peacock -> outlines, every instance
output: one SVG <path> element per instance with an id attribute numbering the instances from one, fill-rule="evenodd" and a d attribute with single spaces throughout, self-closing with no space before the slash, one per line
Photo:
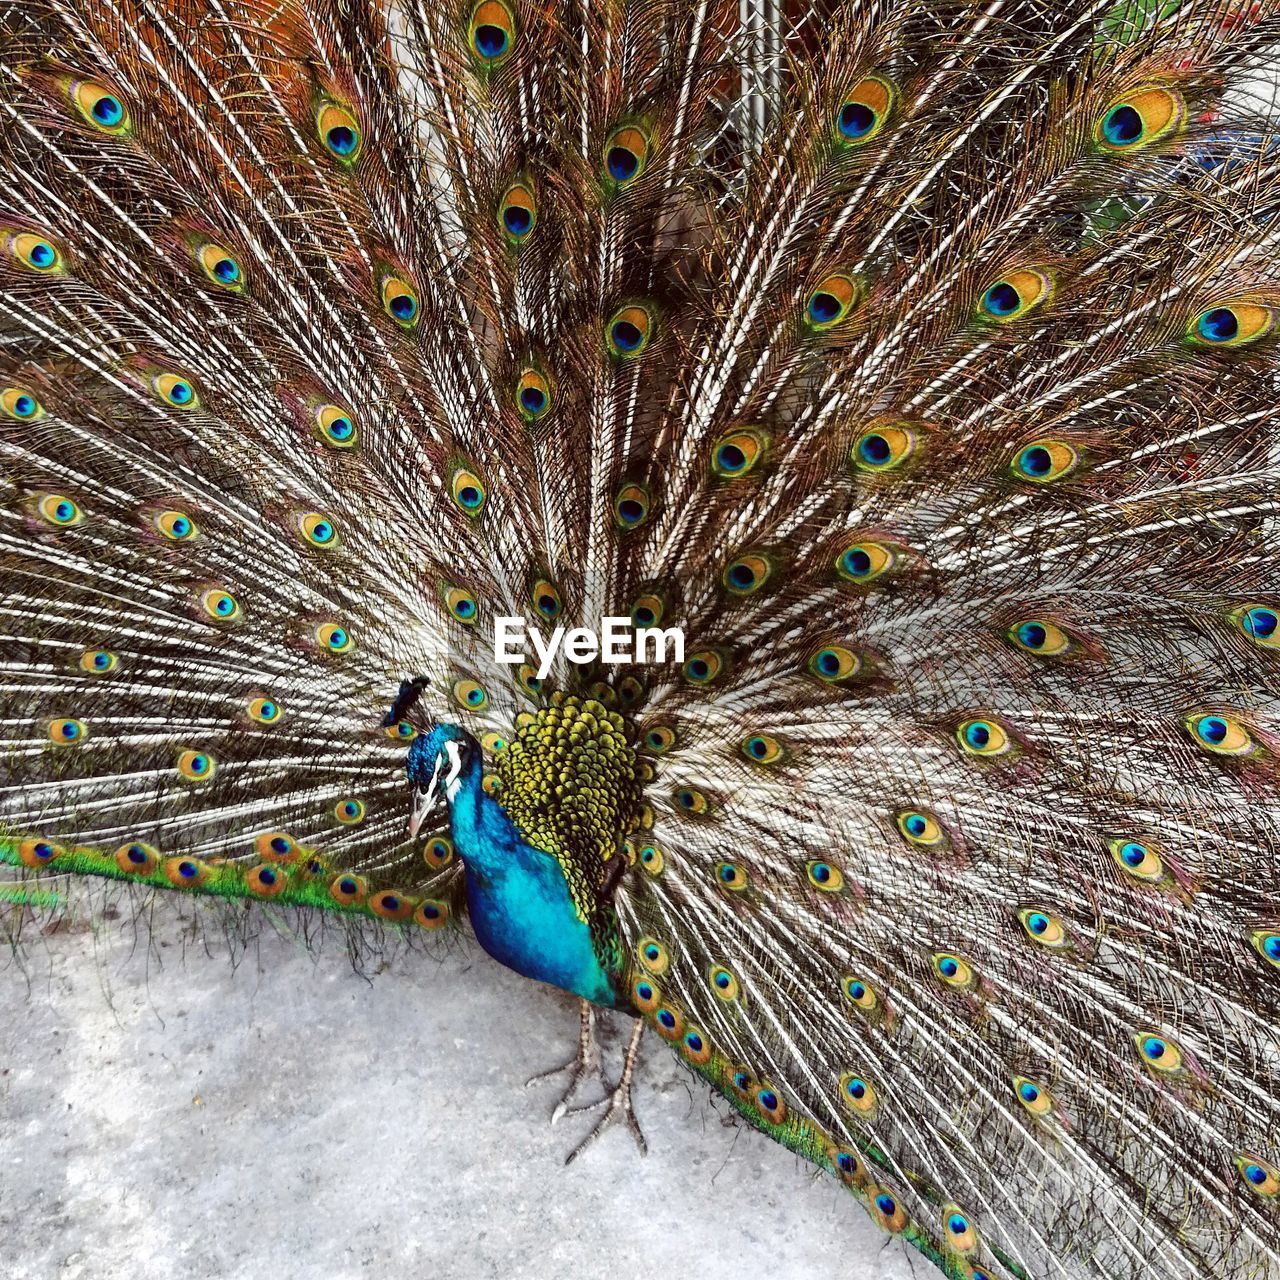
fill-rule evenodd
<path id="1" fill-rule="evenodd" d="M 646 1026 L 754 1127 L 834 1176 L 885 1231 L 905 1237 L 952 1279 L 1280 1277 L 1280 385 L 1280 155 L 1269 92 L 1280 19 L 1272 0 L 28 0 L 0 9 L 0 556 L 3 896 L 13 914 L 81 876 L 112 877 L 136 902 L 164 889 L 424 938 L 468 931 L 504 966 L 582 998 L 582 1038 L 569 1092 L 593 1070 L 596 1007 L 637 1017 L 625 1071 L 599 1125 L 634 1124 L 629 1073 Z"/>

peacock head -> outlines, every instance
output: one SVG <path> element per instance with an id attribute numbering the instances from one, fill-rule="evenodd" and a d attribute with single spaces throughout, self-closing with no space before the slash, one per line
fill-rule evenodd
<path id="1" fill-rule="evenodd" d="M 452 802 L 462 784 L 463 776 L 470 764 L 480 758 L 480 745 L 469 733 L 454 724 L 438 723 L 428 732 L 415 739 L 409 748 L 407 768 L 413 795 L 408 827 L 409 837 L 414 838 L 440 798 Z"/>

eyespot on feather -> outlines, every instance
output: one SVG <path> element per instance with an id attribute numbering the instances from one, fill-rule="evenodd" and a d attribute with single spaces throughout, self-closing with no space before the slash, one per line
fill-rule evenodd
<path id="1" fill-rule="evenodd" d="M 413 913 L 413 920 L 420 927 L 429 931 L 438 929 L 444 926 L 448 920 L 449 910 L 447 902 L 434 899 L 426 899 L 419 903 Z"/>
<path id="2" fill-rule="evenodd" d="M 1012 750 L 1013 742 L 1004 727 L 993 719 L 980 718 L 963 721 L 957 728 L 955 734 L 958 744 L 966 754 L 977 757 L 990 758 L 1005 754 Z"/>
<path id="3" fill-rule="evenodd" d="M 1227 615 L 1233 624 L 1242 634 L 1255 643 L 1269 649 L 1280 649 L 1280 611 L 1268 605 L 1250 604 L 1234 610 Z"/>
<path id="4" fill-rule="evenodd" d="M 363 821 L 366 813 L 366 804 L 361 800 L 354 797 L 347 797 L 339 800 L 335 805 L 333 812 L 335 818 L 341 825 L 354 825 Z"/>
<path id="5" fill-rule="evenodd" d="M 191 382 L 186 378 L 174 372 L 160 372 L 151 378 L 151 387 L 157 397 L 166 404 L 185 411 L 199 407 L 199 398 Z"/>
<path id="6" fill-rule="evenodd" d="M 32 393 L 20 387 L 7 387 L 0 390 L 0 414 L 10 419 L 21 422 L 32 422 L 40 420 L 44 415 L 43 407 Z"/>
<path id="7" fill-rule="evenodd" d="M 23 865 L 31 869 L 40 869 L 64 855 L 66 850 L 58 843 L 40 838 L 30 838 L 20 842 L 18 848 L 18 856 Z"/>
<path id="8" fill-rule="evenodd" d="M 102 83 L 91 79 L 71 80 L 68 87 L 71 102 L 82 118 L 98 132 L 113 136 L 127 136 L 132 130 L 132 122 L 126 101 L 122 94 Z"/>
<path id="9" fill-rule="evenodd" d="M 1068 634 L 1055 624 L 1043 619 L 1028 619 L 1016 623 L 1007 630 L 1005 636 L 1017 648 L 1040 657 L 1056 657 L 1065 653 L 1072 647 Z"/>
<path id="10" fill-rule="evenodd" d="M 603 149 L 603 159 L 605 176 L 615 189 L 625 188 L 641 176 L 647 164 L 652 142 L 647 131 L 638 125 L 630 124 L 615 128 L 610 134 Z"/>
<path id="11" fill-rule="evenodd" d="M 859 288 L 857 282 L 851 277 L 842 273 L 833 273 L 825 278 L 807 295 L 804 310 L 804 322 L 811 331 L 821 333 L 831 330 L 847 318 L 859 299 Z"/>
<path id="12" fill-rule="evenodd" d="M 381 303 L 385 312 L 397 325 L 406 330 L 413 330 L 420 320 L 420 301 L 418 292 L 413 282 L 394 274 L 388 274 L 383 278 L 380 288 Z"/>
<path id="13" fill-rule="evenodd" d="M 846 647 L 839 645 L 827 645 L 813 651 L 806 660 L 805 670 L 825 684 L 837 684 L 854 677 L 862 672 L 864 664 L 860 656 Z"/>
<path id="14" fill-rule="evenodd" d="M 921 847 L 934 848 L 944 845 L 948 842 L 946 831 L 930 812 L 919 810 L 903 810 L 896 815 L 896 825 L 899 832 L 908 842 Z"/>
<path id="15" fill-rule="evenodd" d="M 544 417 L 550 411 L 552 404 L 550 383 L 540 371 L 528 367 L 521 374 L 516 387 L 516 400 L 518 412 L 527 423 L 534 423 Z"/>
<path id="16" fill-rule="evenodd" d="M 481 711 L 488 705 L 489 700 L 487 692 L 479 682 L 469 679 L 460 679 L 454 683 L 451 693 L 454 699 L 461 707 L 471 711 Z"/>
<path id="17" fill-rule="evenodd" d="M 1046 272 L 1031 268 L 1024 268 L 1010 272 L 987 287 L 980 298 L 978 312 L 982 319 L 997 323 L 1007 323 L 1023 316 L 1042 303 L 1052 294 L 1053 278 Z"/>
<path id="18" fill-rule="evenodd" d="M 483 512 L 487 498 L 486 488 L 482 480 L 472 471 L 465 467 L 459 467 L 454 470 L 450 483 L 450 493 L 455 506 L 465 515 L 471 518 L 478 518 Z"/>
<path id="19" fill-rule="evenodd" d="M 322 404 L 315 409 L 314 416 L 316 435 L 326 447 L 334 449 L 349 449 L 355 446 L 359 437 L 358 429 L 350 412 L 337 405 L 331 404 Z"/>
<path id="20" fill-rule="evenodd" d="M 1070 946 L 1070 937 L 1061 919 L 1050 913 L 1037 908 L 1027 908 L 1018 911 L 1017 917 L 1028 939 L 1049 950 L 1064 950 Z"/>
<path id="21" fill-rule="evenodd" d="M 954 989 L 970 990 L 977 986 L 977 973 L 968 962 L 950 952 L 936 952 L 931 958 L 934 974 L 946 985 Z"/>
<path id="22" fill-rule="evenodd" d="M 514 248 L 525 242 L 535 229 L 537 221 L 537 208 L 535 192 L 527 182 L 516 182 L 506 189 L 500 201 L 498 211 L 498 222 L 503 235 Z"/>
<path id="23" fill-rule="evenodd" d="M 362 149 L 363 141 L 359 124 L 354 114 L 344 106 L 332 101 L 322 103 L 316 114 L 315 121 L 317 134 L 328 153 L 341 164 L 348 167 L 356 162 Z"/>
<path id="24" fill-rule="evenodd" d="M 280 704 L 272 698 L 260 696 L 252 699 L 247 706 L 247 711 L 250 718 L 259 723 L 266 724 L 273 724 L 279 722 L 283 713 Z"/>
<path id="25" fill-rule="evenodd" d="M 1021 1075 L 1013 1077 L 1013 1090 L 1020 1104 L 1032 1115 L 1038 1119 L 1047 1118 L 1053 1111 L 1053 1099 L 1041 1084 Z"/>
<path id="26" fill-rule="evenodd" d="M 69 528 L 82 524 L 85 517 L 82 509 L 72 498 L 59 494 L 45 494 L 39 496 L 35 505 L 35 511 L 46 523 L 58 528 Z"/>
<path id="27" fill-rule="evenodd" d="M 167 858 L 163 861 L 162 868 L 165 877 L 174 888 L 195 889 L 203 886 L 210 879 L 211 871 L 200 859 L 176 856 Z"/>
<path id="28" fill-rule="evenodd" d="M 872 74 L 860 80 L 848 94 L 837 111 L 833 128 L 837 139 L 844 147 L 853 148 L 865 145 L 881 131 L 890 116 L 896 101 L 896 91 L 890 81 Z"/>
<path id="29" fill-rule="evenodd" d="M 633 304 L 622 307 L 612 316 L 606 327 L 606 338 L 610 352 L 619 360 L 631 360 L 639 357 L 649 344 L 653 328 L 653 315 L 646 305 Z"/>
<path id="30" fill-rule="evenodd" d="M 185 512 L 170 509 L 159 512 L 154 515 L 152 523 L 165 539 L 171 542 L 191 542 L 199 536 L 199 529 L 194 519 Z"/>
<path id="31" fill-rule="evenodd" d="M 457 621 L 468 626 L 474 626 L 478 619 L 478 604 L 474 595 L 464 588 L 445 585 L 442 590 L 442 598 L 449 613 Z"/>
<path id="32" fill-rule="evenodd" d="M 1215 712 L 1199 712 L 1185 718 L 1184 725 L 1193 742 L 1202 749 L 1215 755 L 1243 757 L 1252 753 L 1257 748 L 1253 738 L 1243 723 L 1228 714 Z"/>
<path id="33" fill-rule="evenodd" d="M 246 886 L 253 895 L 267 899 L 277 897 L 287 886 L 287 876 L 277 867 L 268 864 L 258 866 L 249 871 L 246 877 Z"/>
<path id="34" fill-rule="evenodd" d="M 1101 150 L 1115 154 L 1131 151 L 1139 151 L 1179 129 L 1185 117 L 1185 104 L 1177 92 L 1165 86 L 1151 85 L 1134 90 L 1112 102 L 1098 118 L 1094 131 L 1094 140 Z"/>
<path id="35" fill-rule="evenodd" d="M 1067 442 L 1045 439 L 1031 442 L 1017 452 L 1010 463 L 1010 470 L 1015 479 L 1036 484 L 1047 484 L 1063 478 L 1073 472 L 1080 464 L 1080 455 L 1076 448 Z"/>
<path id="36" fill-rule="evenodd" d="M 473 56 L 486 66 L 493 67 L 499 65 L 509 57 L 513 49 L 516 36 L 516 20 L 513 10 L 501 0 L 482 0 L 472 10 L 468 28 L 468 43 Z"/>
<path id="37" fill-rule="evenodd" d="M 763 462 L 767 449 L 767 438 L 763 432 L 755 428 L 743 427 L 728 433 L 718 439 L 712 447 L 710 464 L 713 474 L 723 480 L 736 479 L 751 473 Z"/>
<path id="38" fill-rule="evenodd" d="M 363 903 L 368 893 L 368 884 L 364 877 L 351 873 L 344 873 L 334 878 L 329 885 L 329 893 L 332 900 L 340 906 L 355 906 Z"/>
<path id="39" fill-rule="evenodd" d="M 316 644 L 325 653 L 339 655 L 351 652 L 355 648 L 354 640 L 349 631 L 344 625 L 330 620 L 317 625 L 312 633 Z"/>
<path id="40" fill-rule="evenodd" d="M 454 856 L 454 850 L 452 842 L 448 837 L 440 835 L 430 839 L 424 844 L 423 855 L 425 863 L 434 871 L 442 870 L 452 863 Z"/>
<path id="41" fill-rule="evenodd" d="M 62 253 L 52 241 L 38 234 L 30 232 L 11 232 L 6 241 L 6 249 L 22 266 L 39 274 L 46 275 L 60 271 L 64 266 Z"/>
<path id="42" fill-rule="evenodd" d="M 103 675 L 115 670 L 119 661 L 118 656 L 107 650 L 100 649 L 84 651 L 77 664 L 80 670 L 92 675 Z"/>
<path id="43" fill-rule="evenodd" d="M 114 858 L 117 868 L 126 875 L 144 877 L 154 875 L 159 867 L 159 852 L 152 846 L 143 842 L 133 841 L 121 846 L 115 851 Z"/>
<path id="44" fill-rule="evenodd" d="M 245 286 L 245 278 L 243 268 L 232 252 L 216 242 L 205 242 L 196 249 L 196 260 L 207 279 L 221 290 L 231 293 L 242 293 Z"/>
<path id="45" fill-rule="evenodd" d="M 834 563 L 835 571 L 841 579 L 859 585 L 869 584 L 895 568 L 898 560 L 897 552 L 885 544 L 873 541 L 860 541 L 844 549 L 837 555 Z"/>
<path id="46" fill-rule="evenodd" d="M 242 609 L 236 598 L 223 588 L 215 586 L 207 589 L 201 593 L 199 600 L 204 613 L 215 621 L 227 623 L 239 620 L 242 615 Z"/>
<path id="47" fill-rule="evenodd" d="M 337 528 L 331 518 L 320 512 L 305 512 L 296 517 L 296 523 L 298 531 L 306 542 L 312 546 L 324 549 L 331 549 L 337 546 L 338 542 Z"/>
<path id="48" fill-rule="evenodd" d="M 1188 327 L 1187 338 L 1194 346 L 1240 348 L 1269 336 L 1275 327 L 1276 312 L 1274 308 L 1247 302 L 1232 302 L 1213 307 L 1199 313 Z"/>

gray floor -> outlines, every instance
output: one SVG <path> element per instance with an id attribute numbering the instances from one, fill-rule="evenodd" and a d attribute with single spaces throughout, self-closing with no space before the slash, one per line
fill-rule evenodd
<path id="1" fill-rule="evenodd" d="M 582 1116 L 547 1126 L 557 1084 L 524 1090 L 523 1079 L 567 1057 L 576 1027 L 575 1003 L 510 975 L 476 950 L 394 957 L 365 981 L 330 940 L 316 959 L 295 939 L 270 933 L 232 967 L 221 935 L 208 942 L 200 910 L 186 903 L 157 913 L 146 944 L 131 925 L 26 932 L 20 962 L 0 963 L 0 1273 L 12 1280 L 168 1280 L 384 1277 L 654 1277 L 841 1277 L 845 1280 L 932 1280 L 938 1273 L 872 1224 L 842 1189 L 754 1131 L 730 1124 L 656 1036 L 646 1042 L 636 1103 L 651 1149 L 642 1161 L 624 1130 L 613 1131 L 567 1170 L 562 1159 L 586 1128 Z M 614 1059 L 625 1028 L 611 1026 Z"/>

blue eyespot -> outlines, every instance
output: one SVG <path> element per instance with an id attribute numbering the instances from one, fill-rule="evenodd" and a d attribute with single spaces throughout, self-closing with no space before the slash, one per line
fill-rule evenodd
<path id="1" fill-rule="evenodd" d="M 212 267 L 213 273 L 222 283 L 233 284 L 239 279 L 241 273 L 238 264 L 228 256 L 217 260 Z"/>
<path id="2" fill-rule="evenodd" d="M 869 433 L 861 438 L 858 444 L 858 451 L 863 460 L 873 466 L 882 466 L 892 458 L 892 449 L 889 442 L 882 435 L 875 433 Z"/>
<path id="3" fill-rule="evenodd" d="M 184 860 L 179 863 L 177 868 L 179 876 L 185 879 L 189 879 L 198 878 L 200 871 L 198 866 L 192 861 Z"/>
<path id="4" fill-rule="evenodd" d="M 654 989 L 648 982 L 642 982 L 636 985 L 635 991 L 641 1001 L 647 1002 L 653 999 L 655 994 Z"/>
<path id="5" fill-rule="evenodd" d="M 37 408 L 37 403 L 34 398 L 29 395 L 23 393 L 14 398 L 12 408 L 14 416 L 21 419 L 33 416 Z"/>
<path id="6" fill-rule="evenodd" d="M 850 1097 L 860 1100 L 866 1096 L 867 1090 L 865 1082 L 857 1078 L 851 1078 L 846 1083 L 846 1090 Z"/>
<path id="7" fill-rule="evenodd" d="M 955 976 L 959 971 L 959 967 L 958 963 L 954 958 L 947 956 L 939 960 L 938 965 L 939 972 L 944 976 L 949 978 Z"/>
<path id="8" fill-rule="evenodd" d="M 417 302 L 411 294 L 406 293 L 397 295 L 390 300 L 388 304 L 393 316 L 402 321 L 409 321 L 414 317 L 418 309 Z"/>
<path id="9" fill-rule="evenodd" d="M 1280 964 L 1280 935 L 1273 934 L 1264 938 L 1262 945 L 1264 951 L 1268 958 Z"/>
<path id="10" fill-rule="evenodd" d="M 864 998 L 867 989 L 862 982 L 853 982 L 846 988 L 847 994 L 852 1001 L 858 1001 Z"/>
<path id="11" fill-rule="evenodd" d="M 1246 1179 L 1254 1185 L 1261 1185 L 1267 1180 L 1267 1172 L 1260 1166 L 1252 1163 L 1245 1166 L 1243 1171 Z"/>
<path id="12" fill-rule="evenodd" d="M 842 1172 L 851 1174 L 857 1172 L 857 1160 L 853 1155 L 847 1152 L 840 1152 L 835 1160 L 838 1167 Z"/>
<path id="13" fill-rule="evenodd" d="M 877 119 L 875 112 L 868 106 L 862 103 L 850 101 L 843 105 L 838 116 L 838 128 L 841 135 L 848 139 L 855 140 L 866 136 L 875 126 Z"/>
<path id="14" fill-rule="evenodd" d="M 1255 639 L 1268 640 L 1274 637 L 1280 624 L 1280 618 L 1273 610 L 1261 607 L 1255 607 L 1246 611 L 1242 620 L 1245 632 Z"/>
<path id="15" fill-rule="evenodd" d="M 56 260 L 56 252 L 51 245 L 44 241 L 37 241 L 30 249 L 27 255 L 31 265 L 39 269 L 46 269 L 52 266 Z"/>
<path id="16" fill-rule="evenodd" d="M 1016 312 L 1021 304 L 1021 298 L 1016 289 L 1009 282 L 1001 281 L 990 287 L 983 296 L 982 308 L 995 317 L 1006 317 Z"/>
<path id="17" fill-rule="evenodd" d="M 761 1107 L 767 1111 L 775 1111 L 778 1106 L 778 1099 L 776 1094 L 770 1090 L 763 1090 L 758 1096 L 758 1101 Z"/>
<path id="18" fill-rule="evenodd" d="M 1206 742 L 1213 745 L 1221 744 L 1227 738 L 1228 730 L 1227 723 L 1221 717 L 1213 716 L 1203 716 L 1196 723 L 1196 733 Z"/>
<path id="19" fill-rule="evenodd" d="M 609 148 L 606 159 L 607 166 L 610 177 L 615 181 L 620 183 L 625 182 L 635 176 L 639 169 L 640 165 L 639 157 L 628 148 L 620 145 Z"/>
<path id="20" fill-rule="evenodd" d="M 973 748 L 980 750 L 988 746 L 991 738 L 990 727 L 987 723 L 980 721 L 975 721 L 966 726 L 964 733 L 965 741 Z"/>
<path id="21" fill-rule="evenodd" d="M 538 415 L 545 411 L 548 401 L 546 393 L 539 386 L 529 385 L 522 389 L 520 393 L 520 402 L 523 408 L 530 414 Z"/>
<path id="22" fill-rule="evenodd" d="M 833 294 L 820 290 L 812 295 L 809 301 L 807 310 L 811 322 L 818 325 L 824 325 L 829 324 L 839 318 L 842 310 L 842 302 Z"/>
<path id="23" fill-rule="evenodd" d="M 812 878 L 820 884 L 826 883 L 832 879 L 832 871 L 828 864 L 820 862 L 812 864 L 809 870 Z"/>
<path id="24" fill-rule="evenodd" d="M 1127 103 L 1121 103 L 1118 107 L 1114 107 L 1107 113 L 1102 122 L 1102 136 L 1114 147 L 1130 147 L 1141 139 L 1143 131 L 1142 116 Z"/>
<path id="25" fill-rule="evenodd" d="M 93 105 L 91 113 L 96 121 L 107 127 L 112 127 L 120 123 L 124 115 L 123 107 L 119 100 L 110 94 L 103 94 Z"/>
<path id="26" fill-rule="evenodd" d="M 923 836 L 928 829 L 928 821 L 924 816 L 918 813 L 911 813 L 904 818 L 903 824 L 910 834 L 917 837 Z"/>
<path id="27" fill-rule="evenodd" d="M 1141 865 L 1147 856 L 1147 849 L 1142 845 L 1135 842 L 1127 842 L 1120 849 L 1121 860 L 1129 867 L 1137 867 Z"/>
<path id="28" fill-rule="evenodd" d="M 514 237 L 521 237 L 525 235 L 531 230 L 533 223 L 533 216 L 530 210 L 522 206 L 512 204 L 507 206 L 503 211 L 503 223 L 506 230 Z"/>
<path id="29" fill-rule="evenodd" d="M 260 883 L 268 887 L 275 885 L 278 878 L 276 873 L 271 867 L 261 867 L 257 873 L 257 877 Z"/>
<path id="30" fill-rule="evenodd" d="M 958 1213 L 954 1213 L 949 1216 L 947 1224 L 949 1230 L 952 1234 L 959 1235 L 963 1234 L 969 1229 L 969 1225 L 966 1219 Z"/>
<path id="31" fill-rule="evenodd" d="M 719 989 L 724 990 L 728 988 L 732 985 L 732 978 L 727 972 L 721 971 L 715 975 L 715 984 Z"/>
<path id="32" fill-rule="evenodd" d="M 354 129 L 347 125 L 337 125 L 327 131 L 325 137 L 327 146 L 336 156 L 347 157 L 353 154 L 358 144 L 358 135 Z"/>
<path id="33" fill-rule="evenodd" d="M 639 348 L 643 340 L 643 335 L 639 327 L 626 320 L 619 320 L 611 327 L 611 336 L 615 346 L 622 352 L 634 352 Z"/>
<path id="34" fill-rule="evenodd" d="M 690 1032 L 686 1035 L 684 1043 L 692 1052 L 697 1053 L 701 1051 L 704 1043 L 700 1036 L 695 1032 Z"/>
<path id="35" fill-rule="evenodd" d="M 1042 913 L 1034 912 L 1027 916 L 1026 923 L 1028 928 L 1035 934 L 1044 934 L 1048 929 L 1050 923 L 1048 917 Z"/>
<path id="36" fill-rule="evenodd" d="M 747 456 L 744 450 L 734 443 L 725 443 L 717 450 L 716 461 L 721 470 L 727 473 L 735 473 L 742 470 L 747 462 Z"/>
<path id="37" fill-rule="evenodd" d="M 896 1202 L 890 1194 L 886 1193 L 882 1193 L 876 1196 L 876 1205 L 878 1210 L 886 1217 L 891 1217 L 895 1214 L 897 1207 Z"/>
<path id="38" fill-rule="evenodd" d="M 854 547 L 844 553 L 842 563 L 844 570 L 852 577 L 857 578 L 865 576 L 871 571 L 872 563 L 870 555 L 860 547 Z"/>
<path id="39" fill-rule="evenodd" d="M 1145 1056 L 1152 1061 L 1157 1061 L 1164 1057 L 1167 1050 L 1165 1042 L 1155 1036 L 1147 1036 L 1142 1043 L 1142 1049 Z"/>
<path id="40" fill-rule="evenodd" d="M 1234 311 L 1229 308 L 1216 308 L 1208 311 L 1199 317 L 1196 327 L 1198 335 L 1207 342 L 1216 343 L 1228 342 L 1237 337 L 1239 333 L 1239 321 Z"/>
<path id="41" fill-rule="evenodd" d="M 673 1029 L 676 1024 L 676 1019 L 673 1013 L 666 1009 L 661 1009 L 657 1015 L 657 1021 L 663 1026 L 669 1030 Z"/>
<path id="42" fill-rule="evenodd" d="M 1029 1081 L 1023 1081 L 1019 1087 L 1019 1095 L 1023 1102 L 1030 1104 L 1035 1103 L 1040 1096 L 1040 1090 L 1033 1084 Z"/>

